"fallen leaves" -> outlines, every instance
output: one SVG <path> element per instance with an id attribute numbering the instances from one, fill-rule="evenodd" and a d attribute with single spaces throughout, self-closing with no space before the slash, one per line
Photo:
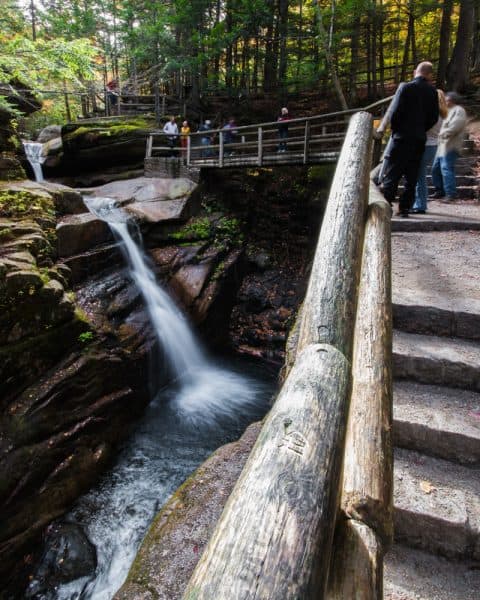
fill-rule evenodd
<path id="1" fill-rule="evenodd" d="M 437 489 L 432 483 L 427 480 L 422 480 L 420 483 L 420 487 L 422 491 L 426 494 L 430 494 L 431 493 Z"/>

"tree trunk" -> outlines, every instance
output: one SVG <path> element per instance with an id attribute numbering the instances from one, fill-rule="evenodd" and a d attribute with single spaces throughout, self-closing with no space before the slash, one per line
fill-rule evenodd
<path id="1" fill-rule="evenodd" d="M 377 19 L 376 0 L 373 0 L 372 5 L 372 16 L 371 20 L 372 24 L 371 35 L 371 61 L 372 83 L 372 92 L 371 97 L 374 101 L 377 97 Z"/>
<path id="2" fill-rule="evenodd" d="M 318 0 L 314 0 L 315 10 L 317 17 L 317 24 L 320 40 L 324 51 L 328 69 L 331 78 L 342 110 L 348 110 L 348 106 L 345 99 L 337 73 L 336 67 L 333 56 L 328 47 L 328 37 L 323 22 L 321 9 Z"/>
<path id="3" fill-rule="evenodd" d="M 407 33 L 407 37 L 405 42 L 404 53 L 402 62 L 401 81 L 405 81 L 407 77 L 407 71 L 409 60 L 409 52 L 411 44 L 411 40 L 413 27 L 413 13 L 409 12 Z"/>
<path id="4" fill-rule="evenodd" d="M 453 0 L 444 0 L 443 4 L 441 25 L 440 29 L 439 52 L 439 59 L 438 64 L 437 79 L 436 83 L 439 88 L 445 88 L 449 52 L 451 29 L 451 18 L 453 7 Z"/>
<path id="5" fill-rule="evenodd" d="M 360 28 L 361 20 L 359 15 L 355 15 L 353 19 L 351 34 L 350 61 L 349 80 L 349 95 L 351 106 L 356 103 L 358 98 L 357 93 L 357 75 L 359 55 Z"/>
<path id="6" fill-rule="evenodd" d="M 472 69 L 475 71 L 479 70 L 480 66 L 480 5 L 477 3 L 475 7 L 475 20 L 473 41 L 472 56 Z"/>
<path id="7" fill-rule="evenodd" d="M 278 0 L 279 10 L 279 28 L 278 26 L 279 34 L 279 73 L 278 78 L 281 86 L 283 87 L 286 83 L 287 63 L 287 45 L 288 23 L 288 14 L 289 0 Z"/>
<path id="8" fill-rule="evenodd" d="M 268 92 L 271 91 L 274 85 L 275 74 L 273 46 L 274 24 L 274 7 L 273 0 L 269 0 L 267 2 L 269 18 L 266 31 L 265 55 L 264 64 L 264 78 L 263 85 L 264 91 Z"/>
<path id="9" fill-rule="evenodd" d="M 36 16 L 36 11 L 35 7 L 34 0 L 31 0 L 30 3 L 31 22 L 32 34 L 32 41 L 36 41 L 37 37 Z"/>
<path id="10" fill-rule="evenodd" d="M 382 97 L 386 97 L 385 82 L 385 73 L 384 40 L 384 21 L 385 15 L 383 9 L 383 0 L 380 0 L 379 3 L 381 11 L 378 20 L 378 41 L 379 65 L 380 87 Z"/>
<path id="11" fill-rule="evenodd" d="M 469 81 L 469 65 L 470 65 L 474 20 L 474 0 L 461 0 L 460 13 L 456 41 L 450 62 L 447 69 L 447 78 L 448 88 L 460 92 L 464 91 Z"/>

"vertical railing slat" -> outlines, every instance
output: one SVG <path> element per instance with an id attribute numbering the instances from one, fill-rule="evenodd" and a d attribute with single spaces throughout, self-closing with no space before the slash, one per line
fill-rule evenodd
<path id="1" fill-rule="evenodd" d="M 262 166 L 263 162 L 263 129 L 262 127 L 258 127 L 257 133 L 258 139 L 258 145 L 257 162 L 258 166 Z"/>

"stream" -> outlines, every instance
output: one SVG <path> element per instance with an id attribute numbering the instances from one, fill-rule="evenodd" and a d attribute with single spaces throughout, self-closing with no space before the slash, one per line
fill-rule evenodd
<path id="1" fill-rule="evenodd" d="M 49 569 L 38 570 L 29 586 L 26 597 L 38 600 L 110 600 L 123 583 L 140 544 L 153 518 L 172 493 L 216 448 L 239 437 L 250 423 L 262 418 L 267 411 L 274 391 L 276 374 L 248 361 L 236 359 L 212 359 L 204 351 L 184 316 L 164 290 L 158 284 L 143 253 L 140 233 L 111 199 L 94 198 L 88 201 L 90 210 L 108 222 L 115 235 L 120 241 L 132 278 L 142 293 L 151 322 L 164 353 L 173 382 L 159 391 L 121 450 L 114 466 L 93 489 L 79 499 L 63 522 L 79 525 L 95 548 L 97 565 L 94 571 L 72 581 L 60 575 L 52 584 L 45 575 Z"/>

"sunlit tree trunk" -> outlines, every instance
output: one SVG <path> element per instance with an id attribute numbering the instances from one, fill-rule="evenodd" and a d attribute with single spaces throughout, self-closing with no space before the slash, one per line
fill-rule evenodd
<path id="1" fill-rule="evenodd" d="M 347 110 L 348 108 L 338 76 L 336 67 L 333 56 L 328 47 L 328 37 L 323 24 L 321 9 L 318 0 L 314 0 L 314 4 L 317 17 L 317 24 L 320 42 L 322 44 L 327 64 L 328 70 L 330 76 L 342 110 Z"/>

